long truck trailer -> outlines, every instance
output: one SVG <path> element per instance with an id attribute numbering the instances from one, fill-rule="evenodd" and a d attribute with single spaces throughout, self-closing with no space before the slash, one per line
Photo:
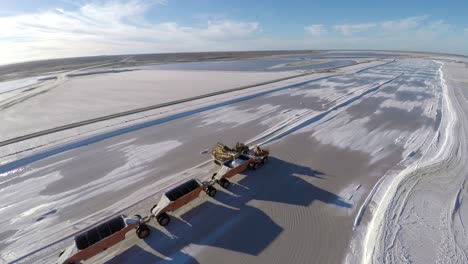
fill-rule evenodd
<path id="1" fill-rule="evenodd" d="M 223 162 L 216 160 L 215 159 L 215 163 L 220 167 L 218 171 L 212 175 L 212 181 L 218 184 L 224 188 L 229 188 L 230 182 L 228 179 L 234 176 L 248 168 L 256 169 L 258 165 L 255 159 L 246 155 L 240 155 L 235 159 L 227 160 Z"/>
<path id="2" fill-rule="evenodd" d="M 159 202 L 152 207 L 150 211 L 152 217 L 156 218 L 157 222 L 162 226 L 166 226 L 170 221 L 169 212 L 173 212 L 191 201 L 195 199 L 199 196 L 200 192 L 205 191 L 211 198 L 215 195 L 217 191 L 209 182 L 203 182 L 197 179 L 191 179 L 177 186 L 163 194 Z"/>
<path id="3" fill-rule="evenodd" d="M 166 192 L 161 198 L 159 203 L 154 205 L 150 211 L 150 216 L 142 218 L 141 216 L 137 215 L 130 217 L 123 215 L 118 216 L 85 231 L 77 235 L 73 243 L 59 254 L 58 264 L 70 264 L 79 263 L 92 257 L 102 252 L 125 239 L 128 232 L 135 228 L 137 236 L 141 239 L 146 238 L 150 232 L 147 223 L 155 217 L 160 226 L 166 226 L 171 221 L 168 213 L 176 210 L 198 197 L 203 190 L 211 197 L 215 196 L 217 191 L 212 185 L 216 182 L 226 189 L 230 183 L 228 179 L 248 168 L 256 169 L 261 164 L 265 163 L 269 157 L 269 152 L 257 146 L 252 149 L 241 143 L 236 144 L 235 149 L 230 149 L 219 142 L 216 149 L 212 153 L 215 162 L 220 168 L 217 173 L 213 174 L 211 182 L 203 182 L 197 179 L 191 179 L 181 184 Z"/>
<path id="4" fill-rule="evenodd" d="M 74 264 L 90 258 L 104 251 L 108 248 L 122 241 L 126 238 L 127 233 L 136 228 L 136 234 L 140 239 L 144 239 L 150 234 L 150 230 L 146 224 L 151 219 L 147 218 L 142 218 L 138 215 L 127 217 L 124 215 L 120 215 L 85 231 L 75 236 L 73 244 L 68 247 L 59 254 L 58 264 Z"/>

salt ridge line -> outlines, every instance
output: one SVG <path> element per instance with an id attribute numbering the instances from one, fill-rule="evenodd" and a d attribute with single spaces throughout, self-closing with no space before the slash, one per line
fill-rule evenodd
<path id="1" fill-rule="evenodd" d="M 443 142 L 440 146 L 437 153 L 432 157 L 427 160 L 420 159 L 399 173 L 389 184 L 389 186 L 382 196 L 376 198 L 375 202 L 376 204 L 375 212 L 368 225 L 363 244 L 361 263 L 371 263 L 373 262 L 372 258 L 375 252 L 375 242 L 381 229 L 385 217 L 385 213 L 396 191 L 403 179 L 411 175 L 415 175 L 421 171 L 427 170 L 429 171 L 443 164 L 450 156 L 451 151 L 454 146 L 454 142 L 453 138 L 455 125 L 458 120 L 452 101 L 451 101 L 442 70 L 444 63 L 436 61 L 434 62 L 441 64 L 439 71 L 440 79 L 443 90 L 445 106 L 444 108 L 447 112 L 447 125 L 443 134 Z M 377 193 L 384 184 L 380 184 L 375 192 L 370 193 Z M 433 143 L 437 141 L 439 135 L 435 135 L 433 141 Z"/>

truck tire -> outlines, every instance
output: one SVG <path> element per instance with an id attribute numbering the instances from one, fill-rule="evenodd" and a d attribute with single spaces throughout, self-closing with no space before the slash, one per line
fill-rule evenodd
<path id="1" fill-rule="evenodd" d="M 220 181 L 220 185 L 224 188 L 227 189 L 229 186 L 230 185 L 230 181 L 224 178 Z"/>
<path id="2" fill-rule="evenodd" d="M 157 218 L 158 223 L 162 226 L 166 226 L 170 222 L 170 218 L 168 214 L 167 213 L 164 213 L 160 214 Z"/>
<path id="3" fill-rule="evenodd" d="M 258 166 L 258 164 L 256 163 L 252 163 L 250 168 L 253 170 L 256 170 Z"/>
<path id="4" fill-rule="evenodd" d="M 143 239 L 147 237 L 150 233 L 150 229 L 149 228 L 146 224 L 142 224 L 137 227 L 136 233 L 138 237 L 138 238 Z"/>
<path id="5" fill-rule="evenodd" d="M 209 185 L 205 191 L 208 195 L 208 196 L 213 197 L 216 195 L 217 191 L 214 187 L 210 186 Z"/>

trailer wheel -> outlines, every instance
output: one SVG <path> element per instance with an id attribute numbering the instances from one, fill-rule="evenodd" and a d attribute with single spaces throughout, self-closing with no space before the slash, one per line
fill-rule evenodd
<path id="1" fill-rule="evenodd" d="M 252 170 L 256 170 L 258 166 L 258 164 L 257 163 L 253 163 L 252 162 L 251 167 Z"/>
<path id="2" fill-rule="evenodd" d="M 209 185 L 205 191 L 210 197 L 214 197 L 216 195 L 217 191 L 214 187 L 210 186 Z"/>
<path id="3" fill-rule="evenodd" d="M 139 237 L 137 238 L 143 239 L 147 237 L 150 233 L 150 231 L 149 227 L 145 224 L 140 224 L 142 225 L 139 225 L 136 231 L 137 236 Z"/>
<path id="4" fill-rule="evenodd" d="M 170 218 L 168 214 L 167 213 L 164 213 L 160 214 L 157 218 L 158 223 L 162 226 L 166 226 L 170 222 Z"/>
<path id="5" fill-rule="evenodd" d="M 223 178 L 220 183 L 221 186 L 226 189 L 229 187 L 230 183 L 230 181 L 224 178 Z"/>

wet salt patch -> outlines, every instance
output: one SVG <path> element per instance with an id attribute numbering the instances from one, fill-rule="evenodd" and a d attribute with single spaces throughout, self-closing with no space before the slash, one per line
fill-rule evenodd
<path id="1" fill-rule="evenodd" d="M 110 150 L 111 151 L 115 150 L 122 146 L 131 144 L 137 140 L 137 138 L 131 138 L 133 139 L 129 139 L 124 141 L 118 142 L 118 143 L 107 146 L 106 149 Z"/>
<path id="2" fill-rule="evenodd" d="M 274 131 L 285 127 L 293 122 L 297 121 L 297 117 L 299 117 L 313 113 L 320 113 L 309 109 L 288 109 L 287 111 L 283 111 L 282 113 L 263 119 L 260 123 L 260 124 L 265 125 L 270 127 L 270 128 L 259 135 L 255 138 L 257 139 L 261 137 L 262 135 L 266 135 Z"/>
<path id="3" fill-rule="evenodd" d="M 311 97 L 315 97 L 322 100 L 327 100 L 327 101 L 331 100 L 336 99 L 337 95 L 337 92 L 335 88 L 331 87 L 328 87 L 324 88 L 306 89 L 291 91 L 288 95 L 295 96 L 301 96 L 306 98 Z"/>
<path id="4" fill-rule="evenodd" d="M 14 204 L 9 204 L 11 205 L 4 206 L 0 208 L 0 212 L 1 212 L 8 209 L 8 208 L 12 208 L 11 207 L 16 205 Z"/>
<path id="5" fill-rule="evenodd" d="M 14 174 L 18 174 L 13 178 L 26 178 L 30 176 L 40 172 L 40 171 L 50 169 L 60 165 L 64 164 L 73 160 L 73 158 L 69 158 L 48 164 L 45 166 L 33 169 L 34 170 L 29 170 L 25 171 L 25 167 L 21 167 L 17 169 L 11 171 L 15 171 L 13 173 L 7 174 L 13 176 Z M 2 189 L 0 189 L 0 197 L 4 198 L 6 197 L 2 196 L 2 192 L 9 191 L 15 188 L 17 186 L 15 185 L 11 186 L 9 186 Z M 3 178 L 8 181 L 10 179 L 8 178 Z M 22 188 L 18 188 L 19 191 Z M 7 173 L 11 172 L 10 170 L 9 172 L 5 172 Z M 25 186 L 28 187 L 30 186 Z"/>
<path id="6" fill-rule="evenodd" d="M 297 88 L 290 88 L 292 89 L 288 89 L 275 92 L 265 95 L 263 96 L 267 98 L 275 97 L 279 96 L 288 95 L 292 92 L 290 91 L 297 90 Z"/>
<path id="7" fill-rule="evenodd" d="M 399 136 L 403 132 L 396 130 L 381 130 L 377 129 L 369 131 L 365 126 L 370 119 L 369 117 L 351 120 L 351 116 L 344 114 L 334 118 L 327 123 L 325 129 L 319 126 L 317 131 L 310 135 L 323 144 L 329 144 L 343 149 L 348 148 L 352 150 L 359 151 L 370 154 L 372 153 L 370 162 L 371 164 L 380 160 L 391 154 L 391 151 L 384 151 L 393 145 L 393 139 Z M 383 149 L 377 153 L 376 149 Z M 314 130 L 314 128 L 310 128 L 310 130 Z"/>
<path id="8" fill-rule="evenodd" d="M 28 210 L 22 213 L 18 216 L 18 218 L 22 218 L 25 217 L 30 216 L 41 210 L 46 207 L 49 207 L 49 204 L 41 204 Z"/>
<path id="9" fill-rule="evenodd" d="M 3 93 L 15 90 L 20 89 L 27 86 L 38 83 L 38 78 L 41 78 L 39 77 L 29 77 L 31 78 L 27 78 L 9 81 L 0 82 L 0 93 Z"/>
<path id="10" fill-rule="evenodd" d="M 120 150 L 124 152 L 127 159 L 127 163 L 120 168 L 132 168 L 140 166 L 144 166 L 149 163 L 153 162 L 162 157 L 169 151 L 174 149 L 182 145 L 182 142 L 175 140 L 171 140 L 152 144 L 138 145 L 134 145 L 126 146 Z"/>
<path id="11" fill-rule="evenodd" d="M 394 141 L 395 144 L 399 144 L 406 141 L 406 137 L 404 136 L 401 136 L 397 137 Z"/>
<path id="12" fill-rule="evenodd" d="M 338 78 L 337 76 L 331 78 L 318 81 L 313 81 L 300 86 L 285 90 L 273 93 L 266 97 L 272 97 L 288 95 L 295 96 L 304 96 L 308 97 L 310 96 L 322 98 L 332 98 L 336 97 L 337 92 L 356 90 L 369 86 L 369 83 L 363 84 L 359 84 L 359 79 L 362 77 L 352 75 Z M 382 77 L 375 79 L 375 81 L 383 79 Z"/>
<path id="13" fill-rule="evenodd" d="M 381 70 L 381 71 L 373 73 L 371 72 L 363 72 L 356 74 L 359 78 L 372 78 L 377 80 L 382 78 L 382 76 L 383 76 L 390 79 L 395 77 L 398 76 L 386 70 Z"/>
<path id="14" fill-rule="evenodd" d="M 373 98 L 386 98 L 390 99 L 395 100 L 396 97 L 394 93 L 387 93 L 380 91 L 379 91 L 375 94 L 374 94 Z"/>
<path id="15" fill-rule="evenodd" d="M 393 100 L 385 100 L 385 101 L 381 103 L 380 107 L 383 108 L 396 108 L 408 111 L 409 112 L 411 112 L 415 107 L 419 107 L 423 106 L 423 103 L 417 102 L 401 102 Z"/>
<path id="16" fill-rule="evenodd" d="M 260 119 L 262 116 L 270 114 L 278 110 L 281 107 L 278 105 L 274 106 L 270 104 L 265 104 L 255 108 L 245 109 L 239 109 L 239 107 L 229 106 L 222 109 L 217 109 L 203 115 L 202 116 L 203 119 L 198 127 L 202 127 L 219 123 L 228 124 L 232 124 L 235 126 L 241 125 L 257 119 Z"/>
<path id="17" fill-rule="evenodd" d="M 375 82 L 367 83 L 363 84 L 359 84 L 354 82 L 348 84 L 330 81 L 328 80 L 322 80 L 317 87 L 305 87 L 294 89 L 289 90 L 288 94 L 292 96 L 315 97 L 322 100 L 335 101 L 345 96 L 347 96 L 358 91 L 370 88 L 378 84 Z M 353 80 L 356 78 L 351 78 L 348 80 Z"/>
<path id="18" fill-rule="evenodd" d="M 426 83 L 424 87 L 420 87 L 408 85 L 400 85 L 398 91 L 411 92 L 418 93 L 425 92 L 429 92 L 435 87 L 433 83 L 432 82 L 430 83 Z"/>
<path id="19" fill-rule="evenodd" d="M 263 119 L 260 123 L 264 125 L 280 124 L 279 120 L 281 120 L 281 122 L 286 122 L 291 120 L 291 118 L 304 115 L 313 112 L 312 110 L 304 108 L 300 109 L 288 109 L 288 110 L 281 113 L 273 116 L 269 118 Z"/>
<path id="20" fill-rule="evenodd" d="M 21 168 L 13 169 L 13 170 L 2 173 L 0 173 L 0 177 L 4 177 L 11 176 L 17 173 L 19 173 L 25 169 L 23 167 L 19 167 Z"/>
<path id="21" fill-rule="evenodd" d="M 14 235 L 20 237 L 24 234 L 28 233 L 31 228 L 31 223 L 34 219 L 40 217 L 42 208 L 49 208 L 53 207 L 54 199 L 52 203 L 48 201 L 47 197 L 39 196 L 37 194 L 46 188 L 49 184 L 63 178 L 57 171 L 42 177 L 29 179 L 21 183 L 14 186 L 14 188 L 8 188 L 4 191 L 0 191 L 0 195 L 2 198 L 2 202 L 11 205 L 4 211 L 5 215 L 11 215 L 13 218 L 5 219 L 0 219 L 0 225 L 6 228 L 14 225 L 15 229 L 20 230 Z"/>

